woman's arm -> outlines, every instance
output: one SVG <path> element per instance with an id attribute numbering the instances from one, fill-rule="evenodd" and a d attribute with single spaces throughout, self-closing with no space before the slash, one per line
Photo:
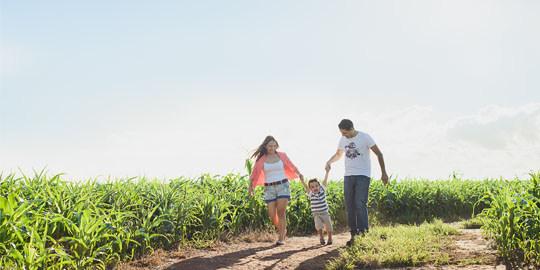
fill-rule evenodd
<path id="1" fill-rule="evenodd" d="M 254 194 L 253 181 L 251 178 L 250 181 L 248 190 L 248 194 L 251 196 L 255 195 Z"/>
<path id="2" fill-rule="evenodd" d="M 301 182 L 304 187 L 305 190 L 308 194 L 309 192 L 309 188 L 307 184 L 306 185 L 304 177 L 296 167 L 296 166 L 294 167 L 297 175 L 298 175 Z"/>
<path id="3" fill-rule="evenodd" d="M 255 187 L 254 182 L 259 178 L 261 173 L 262 173 L 263 159 L 263 158 L 258 159 L 260 160 L 256 160 L 256 161 L 250 176 L 249 178 L 249 180 L 250 178 L 248 191 L 250 196 L 252 196 Z"/>
<path id="4" fill-rule="evenodd" d="M 296 172 L 298 176 L 301 181 L 304 181 L 304 177 L 296 167 L 295 168 Z"/>
<path id="5" fill-rule="evenodd" d="M 286 154 L 282 152 L 281 154 L 280 152 L 280 157 L 285 160 L 282 160 L 291 167 L 301 180 L 305 179 L 298 169 Z"/>

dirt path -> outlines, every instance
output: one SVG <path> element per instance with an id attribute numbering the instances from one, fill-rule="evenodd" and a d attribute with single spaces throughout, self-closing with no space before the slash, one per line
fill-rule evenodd
<path id="1" fill-rule="evenodd" d="M 454 244 L 447 251 L 450 255 L 450 265 L 441 267 L 438 269 L 478 269 L 482 270 L 486 269 L 506 269 L 505 265 L 498 265 L 496 251 L 491 248 L 489 241 L 482 236 L 480 229 L 460 229 L 460 234 L 453 236 Z"/>
<path id="2" fill-rule="evenodd" d="M 157 251 L 152 255 L 131 263 L 120 265 L 118 269 L 127 270 L 180 270 L 184 269 L 193 270 L 228 269 L 248 270 L 269 269 L 324 269 L 325 262 L 339 255 L 339 250 L 345 246 L 345 242 L 349 239 L 349 233 L 341 233 L 334 236 L 334 241 L 333 245 L 320 246 L 317 236 L 299 237 L 292 237 L 288 239 L 285 245 L 276 247 L 272 240 L 272 236 L 268 236 L 264 239 L 256 238 L 257 242 L 249 242 L 239 241 L 232 243 L 221 243 L 211 249 L 203 250 L 192 249 L 174 252 Z M 497 266 L 496 253 L 489 247 L 488 243 L 482 236 L 479 229 L 460 230 L 461 234 L 452 237 L 455 244 L 447 249 L 451 257 L 451 265 L 445 266 L 432 266 L 397 268 L 393 269 L 505 269 L 504 265 Z"/>
<path id="3" fill-rule="evenodd" d="M 187 269 L 192 270 L 229 269 L 247 270 L 270 269 L 324 269 L 325 262 L 329 259 L 338 256 L 338 249 L 343 247 L 350 236 L 347 232 L 334 235 L 333 245 L 321 245 L 317 236 L 295 237 L 288 238 L 285 245 L 281 246 L 275 246 L 273 241 L 268 238 L 263 242 L 254 242 L 252 243 L 240 242 L 228 244 L 220 244 L 210 250 L 190 250 L 185 252 L 167 253 L 161 251 L 147 258 L 125 265 L 120 266 L 119 269 L 132 270 L 136 269 L 173 270 Z"/>

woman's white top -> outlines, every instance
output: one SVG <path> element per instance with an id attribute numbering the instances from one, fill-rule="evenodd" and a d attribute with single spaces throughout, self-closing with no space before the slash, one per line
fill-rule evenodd
<path id="1" fill-rule="evenodd" d="M 280 160 L 277 162 L 273 163 L 269 163 L 265 162 L 264 164 L 265 182 L 266 183 L 270 183 L 280 181 L 287 178 L 285 174 L 284 166 L 283 162 Z"/>

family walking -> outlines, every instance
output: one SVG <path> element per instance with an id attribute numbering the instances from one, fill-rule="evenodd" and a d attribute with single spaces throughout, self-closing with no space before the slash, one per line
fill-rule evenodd
<path id="1" fill-rule="evenodd" d="M 290 198 L 290 180 L 300 179 L 310 199 L 313 218 L 315 223 L 315 227 L 319 234 L 321 244 L 332 244 L 332 225 L 326 200 L 326 186 L 328 173 L 331 169 L 331 164 L 338 160 L 345 154 L 344 198 L 351 238 L 346 245 L 351 245 L 357 235 L 367 232 L 369 228 L 367 203 L 371 176 L 370 150 L 374 152 L 378 159 L 382 174 L 381 179 L 385 185 L 388 181 L 383 155 L 369 134 L 355 130 L 352 120 L 344 119 L 337 125 L 342 135 L 336 152 L 327 162 L 325 166 L 325 176 L 322 184 L 316 179 L 310 179 L 306 185 L 304 177 L 284 152 L 278 152 L 279 144 L 273 136 L 267 136 L 252 156 L 256 161 L 250 179 L 249 194 L 253 195 L 254 188 L 259 185 L 264 185 L 264 200 L 267 205 L 269 217 L 278 232 L 278 239 L 275 245 L 283 245 L 287 232 L 286 208 Z M 328 233 L 328 241 L 324 240 L 323 229 Z"/>

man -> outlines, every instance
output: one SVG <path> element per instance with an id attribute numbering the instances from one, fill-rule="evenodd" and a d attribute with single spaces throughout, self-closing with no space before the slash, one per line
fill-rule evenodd
<path id="1" fill-rule="evenodd" d="M 381 169 L 382 175 L 381 179 L 385 185 L 389 182 L 382 153 L 369 134 L 355 130 L 352 120 L 344 119 L 338 125 L 340 131 L 343 136 L 340 140 L 337 151 L 326 163 L 326 170 L 329 171 L 332 163 L 340 159 L 345 152 L 345 167 L 344 194 L 348 220 L 351 235 L 351 239 L 346 243 L 349 247 L 354 241 L 355 236 L 367 232 L 369 228 L 368 221 L 368 211 L 367 207 L 369 188 L 371 178 L 370 149 L 376 154 Z"/>

